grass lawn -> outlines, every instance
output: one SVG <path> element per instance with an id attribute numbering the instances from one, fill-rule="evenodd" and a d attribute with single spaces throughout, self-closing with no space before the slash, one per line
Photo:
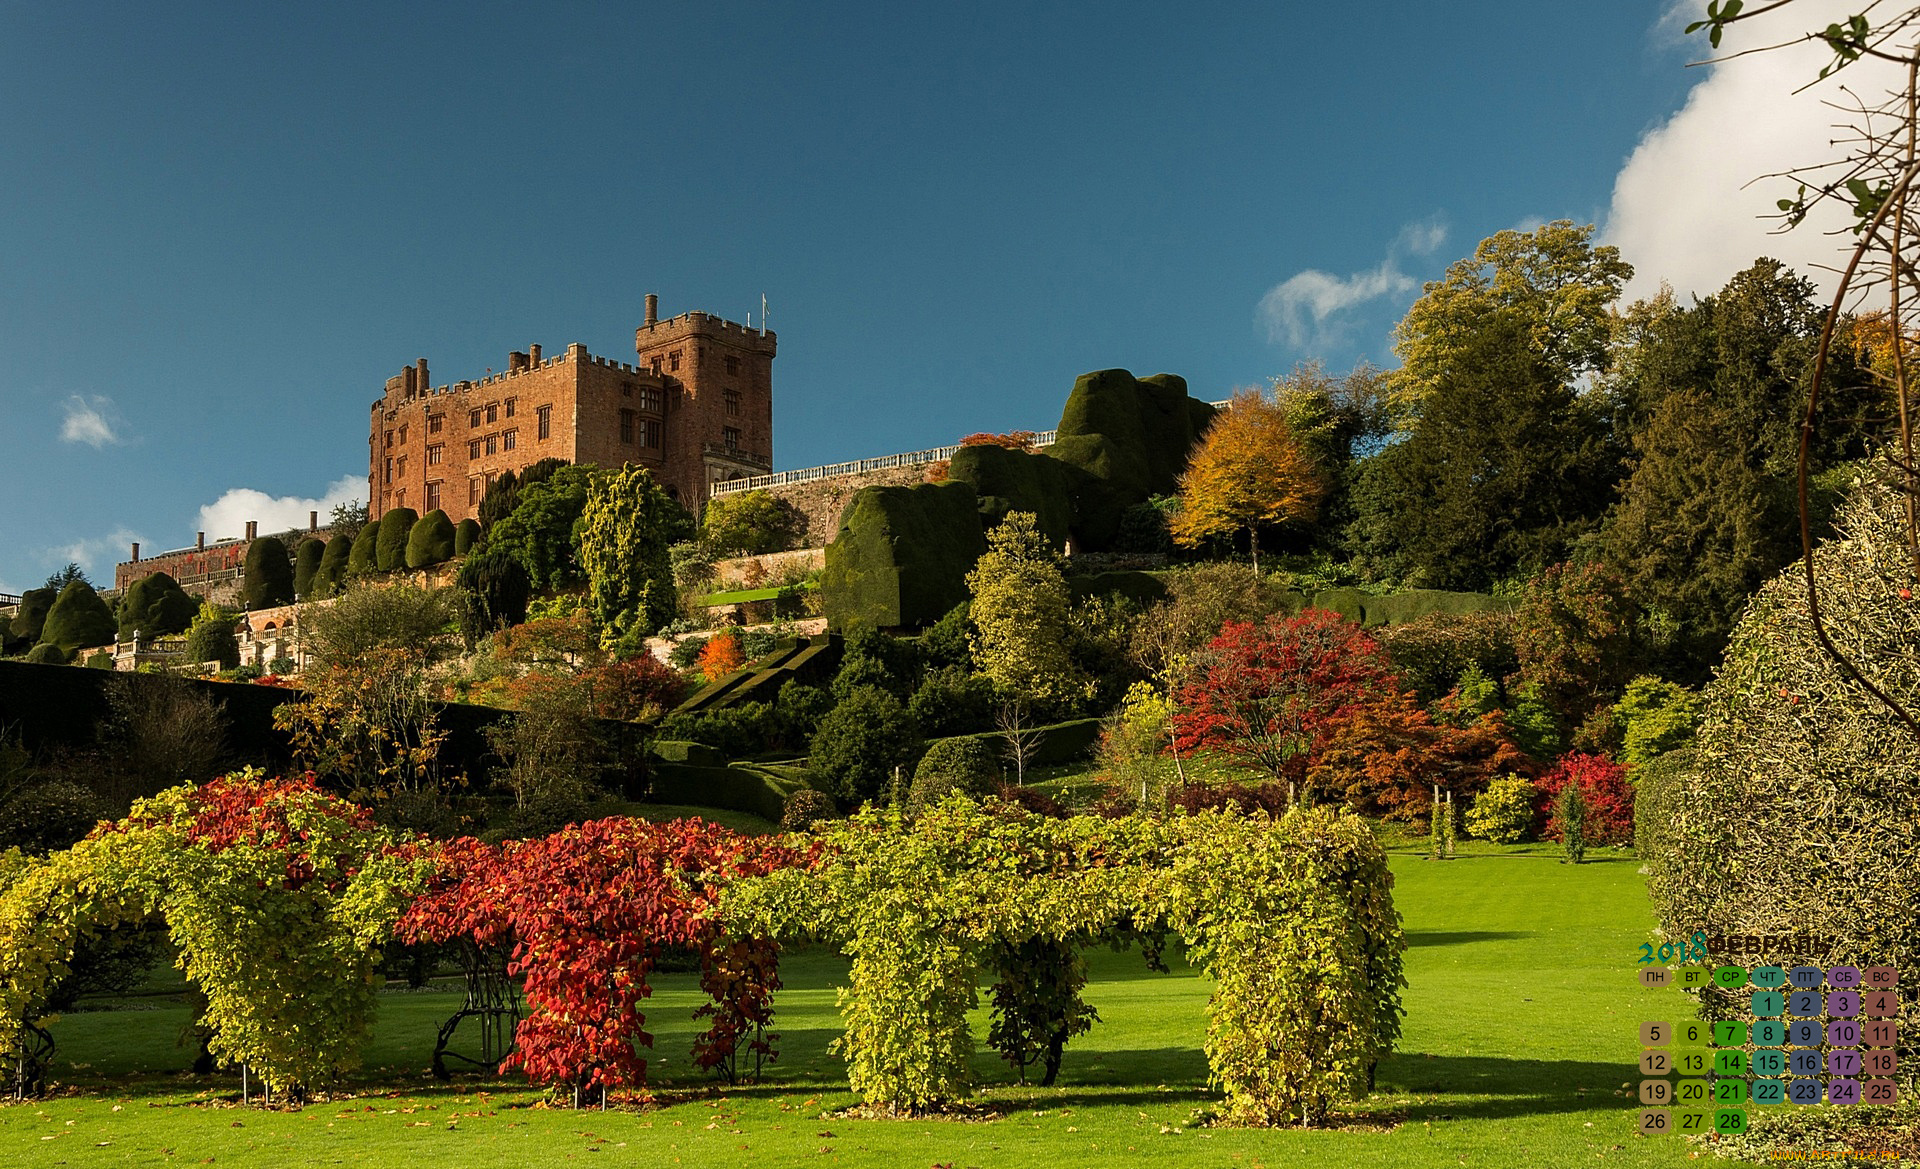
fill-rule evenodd
<path id="1" fill-rule="evenodd" d="M 699 995 L 692 974 L 659 975 L 648 1013 L 656 1039 L 654 1103 L 606 1112 L 546 1108 L 518 1081 L 466 1077 L 442 1086 L 423 1074 L 437 1025 L 459 1001 L 450 990 L 387 994 L 366 1071 L 348 1096 L 293 1112 L 237 1108 L 237 1076 L 187 1076 L 188 1052 L 173 1045 L 187 1012 L 168 998 L 66 1016 L 55 1025 L 57 1095 L 0 1109 L 0 1152 L 11 1162 L 38 1165 L 159 1164 L 564 1165 L 603 1156 L 637 1165 L 1052 1166 L 1341 1166 L 1474 1166 L 1679 1165 L 1693 1148 L 1680 1139 L 1635 1136 L 1636 1102 L 1618 1092 L 1637 1077 L 1638 1021 L 1686 1015 L 1684 996 L 1637 986 L 1633 951 L 1652 922 L 1636 860 L 1615 855 L 1572 869 L 1542 850 L 1484 848 L 1447 863 L 1426 862 L 1420 841 L 1393 845 L 1397 897 L 1409 933 L 1407 1015 L 1401 1049 L 1380 1068 L 1378 1094 L 1354 1108 L 1398 1123 L 1388 1131 L 1254 1131 L 1195 1127 L 1195 1113 L 1211 1104 L 1201 1043 L 1208 985 L 1185 970 L 1157 976 L 1133 953 L 1093 952 L 1090 997 L 1104 1021 L 1069 1048 L 1059 1087 L 1020 1087 L 987 1050 L 976 1058 L 985 1087 L 974 1118 L 887 1122 L 822 1117 L 856 1103 L 827 1044 L 839 1031 L 833 986 L 845 976 L 840 958 L 819 950 L 790 955 L 778 1001 L 781 1057 L 760 1086 L 731 1089 L 694 1074 L 687 1057 Z"/>

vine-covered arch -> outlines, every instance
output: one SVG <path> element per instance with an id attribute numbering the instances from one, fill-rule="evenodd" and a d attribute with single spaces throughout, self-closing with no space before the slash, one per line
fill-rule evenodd
<path id="1" fill-rule="evenodd" d="M 1046 819 L 1003 806 L 983 808 L 956 797 L 909 824 L 899 814 L 869 810 L 831 827 L 817 862 L 735 882 L 724 895 L 724 917 L 742 934 L 824 938 L 840 946 L 852 960 L 850 985 L 841 1000 L 848 1031 L 840 1042 L 854 1090 L 873 1106 L 906 1113 L 939 1108 L 970 1092 L 972 1039 L 966 1018 L 994 948 L 1039 940 L 1066 944 L 1119 926 L 1144 931 L 1171 928 L 1214 981 L 1205 1046 L 1213 1080 L 1226 1093 L 1226 1119 L 1242 1123 L 1319 1122 L 1337 1099 L 1365 1095 L 1374 1065 L 1398 1040 L 1404 942 L 1384 854 L 1362 821 L 1324 809 L 1297 808 L 1278 820 L 1219 811 L 1161 820 Z"/>

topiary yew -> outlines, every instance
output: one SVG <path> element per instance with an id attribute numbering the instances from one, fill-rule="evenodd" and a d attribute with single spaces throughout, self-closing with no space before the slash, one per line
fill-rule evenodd
<path id="1" fill-rule="evenodd" d="M 69 660 L 75 650 L 114 642 L 117 630 L 111 609 L 85 580 L 74 580 L 64 587 L 48 612 L 40 637 L 42 643 L 58 646 L 63 652 L 63 660 Z"/>
<path id="2" fill-rule="evenodd" d="M 412 529 L 420 517 L 412 508 L 393 508 L 384 513 L 377 527 L 374 564 L 377 571 L 390 572 L 406 567 L 407 548 Z"/>
<path id="3" fill-rule="evenodd" d="M 362 575 L 378 571 L 378 542 L 380 527 L 379 523 L 370 523 L 362 527 L 354 539 L 349 553 L 347 575 Z"/>
<path id="4" fill-rule="evenodd" d="M 320 564 L 309 587 L 315 599 L 323 599 L 337 594 L 344 585 L 349 570 L 355 539 L 342 535 L 337 535 L 327 542 Z"/>
<path id="5" fill-rule="evenodd" d="M 309 537 L 300 541 L 295 550 L 293 560 L 293 591 L 296 598 L 302 600 L 310 599 L 316 594 L 315 583 L 326 553 L 327 542 L 314 537 Z"/>
<path id="6" fill-rule="evenodd" d="M 118 616 L 118 629 L 121 637 L 130 638 L 136 634 L 149 638 L 181 633 L 187 629 L 199 609 L 199 602 L 184 591 L 169 574 L 158 572 L 141 578 L 131 585 L 122 599 Z"/>
<path id="7" fill-rule="evenodd" d="M 434 509 L 414 523 L 410 529 L 405 554 L 405 567 L 412 569 L 428 567 L 451 559 L 455 550 L 456 533 L 452 522 L 442 509 Z"/>
<path id="8" fill-rule="evenodd" d="M 477 520 L 470 517 L 460 521 L 455 527 L 454 552 L 456 556 L 468 555 L 481 538 L 481 528 Z"/>

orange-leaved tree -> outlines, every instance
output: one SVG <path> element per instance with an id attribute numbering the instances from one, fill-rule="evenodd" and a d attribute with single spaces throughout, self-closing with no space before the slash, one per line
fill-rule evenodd
<path id="1" fill-rule="evenodd" d="M 1236 392 L 1230 408 L 1215 417 L 1180 480 L 1181 509 L 1169 521 L 1174 541 L 1190 548 L 1213 536 L 1248 529 L 1255 570 L 1258 565 L 1258 534 L 1260 526 L 1313 520 L 1326 491 L 1325 481 L 1309 452 L 1289 426 L 1284 410 L 1257 390 Z"/>
<path id="2" fill-rule="evenodd" d="M 739 669 L 745 663 L 744 648 L 738 633 L 728 630 L 717 634 L 705 643 L 698 656 L 697 663 L 703 675 L 709 683 L 717 681 Z"/>

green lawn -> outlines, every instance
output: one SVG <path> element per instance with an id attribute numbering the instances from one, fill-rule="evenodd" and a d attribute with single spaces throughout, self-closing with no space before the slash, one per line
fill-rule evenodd
<path id="1" fill-rule="evenodd" d="M 1407 1016 L 1401 1050 L 1380 1068 L 1380 1091 L 1357 1109 L 1398 1122 L 1390 1131 L 1251 1131 L 1194 1127 L 1194 1114 L 1211 1103 L 1201 1042 L 1208 985 L 1188 972 L 1154 975 L 1134 953 L 1094 952 L 1090 997 L 1104 1021 L 1069 1049 L 1061 1085 L 1048 1090 L 1011 1084 L 1005 1067 L 983 1050 L 976 1065 L 987 1085 L 974 1118 L 889 1122 L 822 1118 L 855 1103 L 827 1043 L 839 1031 L 833 987 L 845 971 L 837 956 L 816 950 L 790 956 L 779 1001 L 782 1057 L 760 1087 L 730 1089 L 693 1074 L 686 1056 L 698 994 L 691 975 L 661 975 L 648 1012 L 656 1038 L 657 1101 L 643 1109 L 577 1112 L 538 1106 L 539 1095 L 512 1081 L 466 1079 L 439 1086 L 423 1073 L 437 1024 L 458 1001 L 449 991 L 388 994 L 358 1094 L 290 1112 L 237 1109 L 237 1076 L 184 1076 L 188 1053 L 172 1045 L 187 1015 L 168 999 L 141 1001 L 142 1009 L 77 1012 L 57 1022 L 56 1076 L 68 1085 L 49 1098 L 0 1108 L 0 1151 L 25 1164 L 107 1165 L 211 1161 L 216 1164 L 559 1165 L 606 1152 L 640 1165 L 1053 1166 L 1281 1166 L 1481 1166 L 1680 1165 L 1690 1148 L 1677 1138 L 1643 1139 L 1633 1133 L 1637 1105 L 1619 1092 L 1636 1079 L 1637 1022 L 1685 1014 L 1679 991 L 1643 991 L 1634 980 L 1634 951 L 1652 921 L 1636 861 L 1619 855 L 1571 869 L 1541 850 L 1493 850 L 1436 865 L 1411 841 L 1394 850 L 1398 900 L 1409 932 Z"/>

